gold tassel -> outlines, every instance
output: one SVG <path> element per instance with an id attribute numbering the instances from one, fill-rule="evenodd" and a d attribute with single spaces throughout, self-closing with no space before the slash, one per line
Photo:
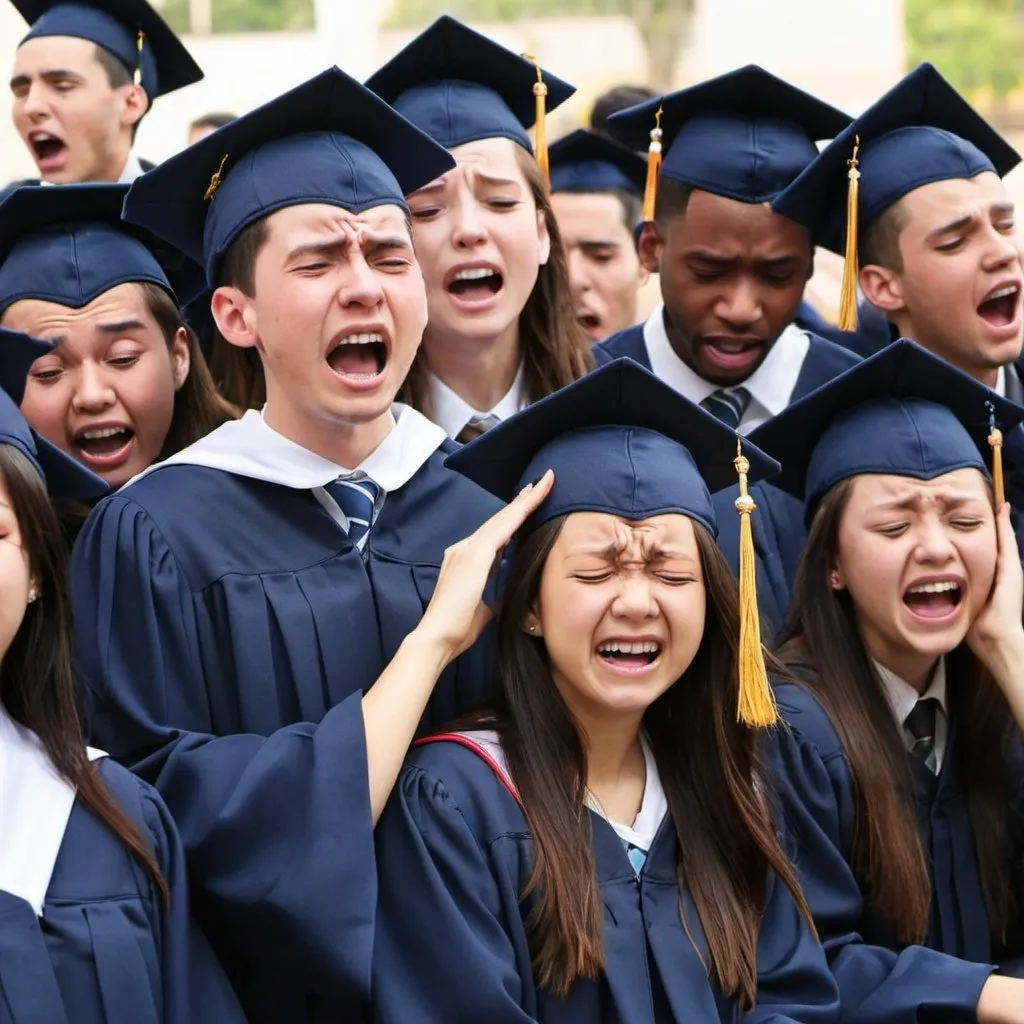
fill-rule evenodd
<path id="1" fill-rule="evenodd" d="M 133 81 L 136 86 L 142 85 L 143 76 L 142 69 L 142 63 L 143 49 L 145 41 L 145 33 L 140 29 L 137 34 L 137 61 L 133 76 Z"/>
<path id="2" fill-rule="evenodd" d="M 546 184 L 550 189 L 549 159 L 546 137 L 546 98 L 549 90 L 543 79 L 543 72 L 537 58 L 525 53 L 523 57 L 534 64 L 537 76 L 537 80 L 532 87 L 535 98 L 535 157 Z"/>
<path id="3" fill-rule="evenodd" d="M 987 403 L 990 415 L 990 431 L 988 437 L 988 442 L 993 451 L 992 456 L 992 473 L 995 508 L 999 509 L 1005 501 L 1005 492 L 1002 459 L 1003 433 L 995 426 L 994 406 L 991 402 Z"/>
<path id="4" fill-rule="evenodd" d="M 738 721 L 752 728 L 767 728 L 778 723 L 778 711 L 768 677 L 761 640 L 756 588 L 755 555 L 750 517 L 757 506 L 748 492 L 747 476 L 750 468 L 749 460 L 742 454 L 742 440 L 737 436 L 737 457 L 734 462 L 739 478 L 740 493 L 734 504 L 740 516 L 739 577 L 739 603 L 740 625 L 738 657 Z"/>
<path id="5" fill-rule="evenodd" d="M 852 155 L 849 161 L 845 253 L 838 319 L 838 328 L 845 332 L 852 332 L 857 330 L 857 289 L 859 272 L 858 257 L 858 231 L 859 185 L 860 174 L 858 161 L 859 143 L 859 136 L 856 136 Z"/>
<path id="6" fill-rule="evenodd" d="M 220 164 L 218 169 L 211 178 L 210 182 L 204 196 L 204 201 L 211 201 L 219 188 L 222 181 L 222 175 L 224 167 L 228 158 L 228 154 L 225 154 Z"/>
<path id="7" fill-rule="evenodd" d="M 663 113 L 663 108 L 660 104 L 656 114 L 656 126 L 651 130 L 647 166 L 647 174 L 644 193 L 642 218 L 644 222 L 652 222 L 655 217 L 657 188 L 662 162 L 662 144 L 663 132 L 661 126 L 661 120 Z"/>

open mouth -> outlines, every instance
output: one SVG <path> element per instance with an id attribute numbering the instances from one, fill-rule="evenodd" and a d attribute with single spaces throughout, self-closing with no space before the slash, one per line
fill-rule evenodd
<path id="1" fill-rule="evenodd" d="M 601 325 L 600 318 L 594 313 L 587 311 L 579 311 L 576 315 L 577 322 L 585 331 L 590 332 L 599 330 Z"/>
<path id="2" fill-rule="evenodd" d="M 601 661 L 608 666 L 618 671 L 636 671 L 644 669 L 653 664 L 660 657 L 662 644 L 653 640 L 635 641 L 611 640 L 598 644 L 597 653 Z"/>
<path id="3" fill-rule="evenodd" d="M 387 347 L 382 334 L 378 332 L 368 332 L 349 335 L 341 339 L 328 354 L 327 361 L 333 371 L 343 377 L 359 381 L 370 381 L 382 374 L 387 364 Z"/>
<path id="4" fill-rule="evenodd" d="M 705 352 L 711 363 L 721 370 L 740 370 L 748 368 L 760 358 L 764 350 L 764 343 L 758 339 L 734 338 L 723 336 L 712 336 L 704 339 Z"/>
<path id="5" fill-rule="evenodd" d="M 503 288 L 503 277 L 499 272 L 491 268 L 479 267 L 459 270 L 453 276 L 447 287 L 449 293 L 464 301 L 480 301 L 488 299 L 497 294 Z"/>
<path id="6" fill-rule="evenodd" d="M 46 166 L 61 161 L 68 147 L 60 138 L 45 132 L 36 132 L 29 135 L 29 143 L 37 162 L 41 166 Z"/>
<path id="7" fill-rule="evenodd" d="M 910 587 L 904 595 L 903 599 L 908 608 L 916 615 L 923 618 L 940 619 L 951 615 L 961 604 L 963 597 L 960 585 L 952 580 L 923 583 Z"/>
<path id="8" fill-rule="evenodd" d="M 1019 284 L 1010 284 L 996 289 L 987 296 L 977 308 L 979 316 L 993 327 L 1005 327 L 1011 325 L 1017 317 L 1021 289 Z"/>
<path id="9" fill-rule="evenodd" d="M 127 454 L 135 436 L 134 431 L 127 427 L 106 427 L 82 430 L 75 435 L 75 446 L 86 463 L 101 467 L 106 467 L 121 461 Z"/>

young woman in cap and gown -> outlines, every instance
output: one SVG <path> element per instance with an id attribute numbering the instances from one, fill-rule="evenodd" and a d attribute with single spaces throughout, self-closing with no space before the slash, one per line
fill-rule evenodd
<path id="1" fill-rule="evenodd" d="M 429 314 L 422 345 L 403 392 L 407 400 L 458 440 L 467 441 L 526 405 L 570 383 L 590 368 L 589 342 L 576 320 L 565 256 L 549 197 L 545 116 L 576 90 L 529 59 L 510 51 L 448 16 L 442 16 L 367 80 L 366 84 L 453 155 L 457 166 L 408 196 L 416 247 L 424 269 Z M 527 133 L 532 126 L 536 131 L 535 145 Z"/>
<path id="2" fill-rule="evenodd" d="M 73 674 L 65 552 L 51 498 L 88 499 L 105 491 L 104 483 L 29 428 L 7 390 L 0 390 L 0 833 L 0 1020 L 5 1024 L 223 1024 L 244 1020 L 228 980 L 191 917 L 183 850 L 172 820 L 157 792 L 97 750 L 87 750 L 79 719 Z M 18 393 L 18 379 L 34 356 L 31 338 L 0 329 L 4 352 L 2 388 Z"/>
<path id="3" fill-rule="evenodd" d="M 839 985 L 844 1019 L 862 1024 L 911 1024 L 922 1019 L 1004 1022 L 1024 1021 L 1024 981 L 1000 975 L 1019 973 L 1024 946 L 1024 799 L 1023 570 L 1002 489 L 1001 434 L 1019 426 L 1023 411 L 909 341 L 902 339 L 757 430 L 756 440 L 784 464 L 775 484 L 804 502 L 808 539 L 797 571 L 792 603 L 779 654 L 789 672 L 775 689 L 786 728 L 778 734 L 778 784 L 798 872 Z"/>
<path id="4" fill-rule="evenodd" d="M 517 534 L 497 622 L 496 694 L 490 708 L 426 739 L 412 752 L 376 832 L 380 894 L 373 978 L 376 1019 L 387 1022 L 686 1022 L 690 1021 L 827 1022 L 838 1018 L 837 992 L 773 820 L 761 744 L 775 717 L 756 628 L 756 606 L 750 579 L 741 592 L 714 543 L 715 521 L 708 489 L 777 468 L 751 445 L 737 458 L 737 436 L 631 361 L 620 359 L 519 413 L 449 458 L 450 464 L 505 500 L 536 484 L 551 491 Z M 492 547 L 485 544 L 447 611 L 452 644 L 478 616 Z"/>

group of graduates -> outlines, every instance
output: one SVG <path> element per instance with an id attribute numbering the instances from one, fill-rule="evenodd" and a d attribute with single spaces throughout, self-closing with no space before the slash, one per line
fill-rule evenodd
<path id="1" fill-rule="evenodd" d="M 8 189 L 0 214 L 0 1024 L 206 1024 L 364 1021 L 582 1024 L 1024 1022 L 1024 582 L 1014 509 L 1024 500 L 1024 257 L 1003 177 L 1020 157 L 929 64 L 915 69 L 856 120 L 754 65 L 629 107 L 548 147 L 544 119 L 574 87 L 450 17 L 441 17 L 362 84 L 334 66 L 150 168 L 134 154 L 134 131 L 153 100 L 202 76 L 180 42 L 144 0 L 13 0 L 29 24 L 11 79 L 15 120 L 41 176 Z M 846 259 L 837 326 L 802 302 L 818 244 Z M 657 273 L 663 303 L 635 325 L 637 288 Z"/>

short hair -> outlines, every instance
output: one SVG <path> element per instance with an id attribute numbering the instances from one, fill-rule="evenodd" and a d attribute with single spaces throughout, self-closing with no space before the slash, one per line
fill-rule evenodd
<path id="1" fill-rule="evenodd" d="M 686 212 L 693 190 L 693 186 L 662 175 L 658 180 L 655 208 L 655 223 L 659 231 L 663 236 L 670 221 L 683 216 Z"/>
<path id="2" fill-rule="evenodd" d="M 94 44 L 96 60 L 104 70 L 111 89 L 117 89 L 134 83 L 134 72 L 125 65 L 117 56 L 98 44 Z M 147 91 L 148 104 L 146 109 L 132 127 L 131 132 L 133 143 L 139 126 L 152 104 Z M 145 90 L 145 82 L 141 87 Z"/>
<path id="3" fill-rule="evenodd" d="M 255 297 L 255 267 L 258 256 L 266 240 L 268 231 L 267 220 L 269 215 L 265 215 L 246 226 L 229 246 L 221 262 L 219 272 L 215 275 L 220 286 L 235 287 L 251 298 Z"/>
<path id="4" fill-rule="evenodd" d="M 607 135 L 607 120 L 613 114 L 653 98 L 658 94 L 652 89 L 643 85 L 624 84 L 611 88 L 599 96 L 593 106 L 590 117 L 590 128 L 596 132 Z"/>
<path id="5" fill-rule="evenodd" d="M 216 130 L 222 127 L 236 119 L 236 115 L 224 112 L 212 112 L 201 116 L 192 121 L 190 125 L 190 130 L 205 128 Z"/>
<path id="6" fill-rule="evenodd" d="M 906 222 L 905 210 L 901 201 L 897 201 L 864 226 L 859 233 L 858 244 L 859 262 L 861 266 L 876 265 L 884 267 L 895 272 L 902 272 L 903 266 L 899 243 L 900 235 Z"/>

